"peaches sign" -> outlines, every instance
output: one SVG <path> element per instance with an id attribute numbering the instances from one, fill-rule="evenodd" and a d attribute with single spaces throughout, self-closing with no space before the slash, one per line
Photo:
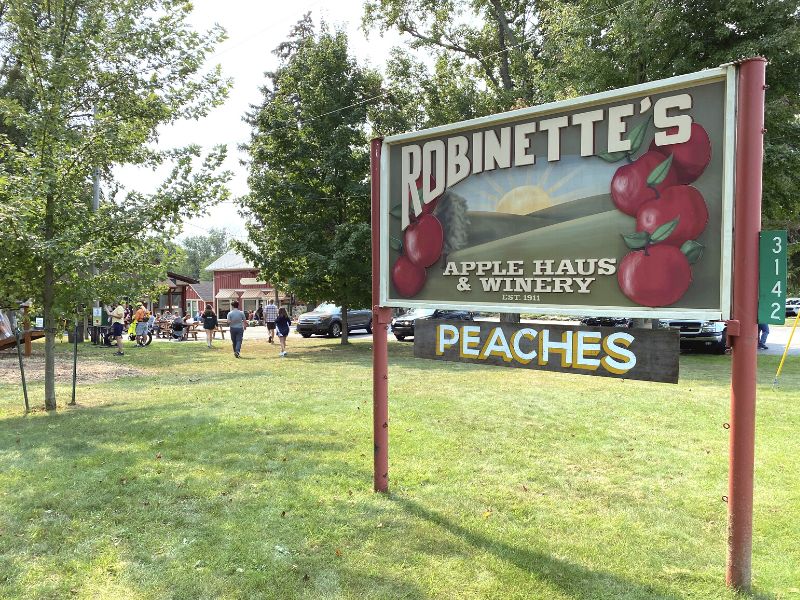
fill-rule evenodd
<path id="1" fill-rule="evenodd" d="M 475 310 L 596 315 L 729 318 L 733 165 L 734 67 L 725 67 L 643 85 L 386 138 L 381 157 L 381 305 L 390 306 L 462 307 Z"/>

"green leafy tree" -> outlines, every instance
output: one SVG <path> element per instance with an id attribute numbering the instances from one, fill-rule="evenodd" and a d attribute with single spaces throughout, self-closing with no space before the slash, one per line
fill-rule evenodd
<path id="1" fill-rule="evenodd" d="M 483 91 L 492 99 L 477 103 L 478 95 L 468 104 L 484 114 L 517 106 L 531 105 L 612 89 L 703 69 L 760 54 L 768 59 L 764 183 L 764 217 L 770 222 L 797 223 L 800 219 L 800 207 L 795 192 L 800 183 L 800 15 L 796 3 L 773 0 L 752 1 L 702 0 L 688 3 L 676 0 L 628 0 L 612 5 L 604 0 L 551 0 L 543 3 L 530 0 L 454 0 L 443 4 L 426 0 L 368 0 L 365 5 L 365 24 L 382 31 L 392 28 L 407 35 L 413 46 L 465 62 L 465 68 L 441 71 L 436 87 L 440 95 L 453 88 L 466 70 L 481 81 Z M 416 75 L 420 94 L 438 92 L 425 88 L 429 81 L 423 74 Z M 473 116 L 469 109 L 461 108 L 459 119 Z M 439 124 L 435 111 L 427 109 L 428 118 Z M 413 82 L 404 81 L 406 95 Z M 450 100 L 460 95 L 449 93 Z"/>
<path id="2" fill-rule="evenodd" d="M 0 235 L 4 241 L 0 255 L 0 297 L 8 299 L 32 298 L 43 309 L 45 324 L 45 408 L 55 410 L 54 349 L 56 319 L 91 298 L 115 299 L 150 292 L 171 259 L 167 241 L 178 233 L 181 218 L 201 212 L 209 202 L 226 197 L 229 173 L 219 171 L 226 149 L 220 146 L 205 154 L 196 146 L 174 149 L 155 148 L 158 127 L 185 118 L 199 118 L 224 100 L 228 84 L 217 67 L 204 72 L 202 63 L 225 34 L 218 27 L 202 34 L 192 30 L 187 21 L 192 5 L 186 0 L 66 0 L 62 2 L 7 0 L 0 5 L 0 65 L 0 119 L 5 124 L 0 134 Z M 126 193 L 113 182 L 112 167 L 125 164 L 149 167 L 172 166 L 167 177 L 154 194 Z M 96 212 L 91 209 L 92 175 L 99 168 L 107 192 Z M 93 265 L 100 274 L 91 278 Z"/>
<path id="3" fill-rule="evenodd" d="M 205 267 L 225 253 L 230 246 L 231 238 L 225 229 L 210 228 L 207 235 L 188 236 L 181 240 L 179 247 L 181 258 L 175 264 L 173 271 L 204 281 L 212 281 L 213 273 L 205 271 Z"/>
<path id="4" fill-rule="evenodd" d="M 446 2 L 437 2 L 430 0 L 368 0 L 365 4 L 364 25 L 376 27 L 381 32 L 394 29 L 408 36 L 412 47 L 432 52 L 438 57 L 462 60 L 462 69 L 450 73 L 451 78 L 459 79 L 466 75 L 483 83 L 484 92 L 492 101 L 494 111 L 511 108 L 521 98 L 528 100 L 535 99 L 539 66 L 538 57 L 545 31 L 542 25 L 542 12 L 547 3 L 519 0 L 453 0 Z"/>
<path id="5" fill-rule="evenodd" d="M 565 90 L 571 95 L 590 93 L 701 70 L 743 58 L 760 55 L 768 58 L 767 79 L 763 217 L 770 223 L 800 221 L 800 206 L 796 194 L 800 179 L 800 16 L 797 4 L 774 0 L 756 2 L 709 0 L 688 3 L 674 1 L 637 0 L 617 9 L 602 11 L 597 0 L 555 4 L 546 19 L 551 33 L 542 53 L 549 66 L 546 74 L 548 94 L 556 97 Z M 579 43 L 565 44 L 569 38 Z"/>
<path id="6" fill-rule="evenodd" d="M 346 311 L 348 307 L 368 305 L 370 296 L 370 235 L 369 154 L 367 134 L 367 101 L 380 93 L 380 76 L 374 72 L 359 66 L 349 53 L 346 34 L 340 31 L 332 32 L 323 25 L 317 35 L 307 14 L 294 28 L 289 38 L 274 53 L 282 59 L 278 70 L 267 74 L 269 83 L 263 88 L 264 100 L 248 118 L 254 129 L 249 146 L 249 183 L 251 192 L 245 199 L 249 243 L 235 243 L 236 247 L 256 265 L 268 280 L 279 282 L 285 290 L 307 300 L 330 300 L 342 306 L 343 330 L 342 343 L 347 343 Z"/>
<path id="7" fill-rule="evenodd" d="M 395 118 L 384 117 L 381 123 L 386 133 L 395 133 L 404 122 L 413 130 L 417 124 L 435 125 L 507 109 L 589 94 L 714 67 L 743 58 L 760 55 L 768 58 L 763 208 L 765 227 L 788 228 L 791 242 L 800 244 L 800 207 L 796 192 L 800 184 L 800 16 L 797 3 L 772 0 L 754 2 L 722 0 L 626 0 L 611 5 L 604 0 L 453 0 L 445 3 L 426 0 L 367 0 L 364 23 L 380 31 L 393 29 L 405 34 L 413 46 L 433 52 L 439 60 L 464 61 L 464 68 L 440 69 L 437 61 L 437 80 L 422 67 L 409 77 L 401 68 L 413 60 L 397 55 L 388 77 L 398 108 L 387 103 L 382 109 Z M 479 80 L 472 89 L 463 82 L 465 72 Z"/>

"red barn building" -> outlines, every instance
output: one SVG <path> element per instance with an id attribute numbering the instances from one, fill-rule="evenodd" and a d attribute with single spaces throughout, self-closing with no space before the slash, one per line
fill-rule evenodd
<path id="1" fill-rule="evenodd" d="M 186 314 L 195 315 L 204 312 L 206 305 L 213 304 L 214 300 L 213 287 L 213 282 L 202 281 L 194 284 L 189 284 L 186 289 L 185 299 L 185 308 Z"/>
<path id="2" fill-rule="evenodd" d="M 150 311 L 158 314 L 162 314 L 166 311 L 173 313 L 176 311 L 184 311 L 187 305 L 188 289 L 191 285 L 195 285 L 199 283 L 196 279 L 176 273 L 167 271 L 167 279 L 157 284 L 167 290 L 156 300 L 148 301 Z"/>
<path id="3" fill-rule="evenodd" d="M 231 307 L 230 303 L 235 300 L 239 300 L 240 308 L 246 313 L 256 310 L 261 304 L 265 304 L 268 298 L 274 298 L 277 305 L 288 299 L 282 295 L 279 295 L 271 284 L 258 278 L 258 269 L 248 263 L 244 258 L 233 250 L 229 251 L 205 268 L 213 273 L 213 290 L 214 308 L 219 318 L 225 318 Z"/>

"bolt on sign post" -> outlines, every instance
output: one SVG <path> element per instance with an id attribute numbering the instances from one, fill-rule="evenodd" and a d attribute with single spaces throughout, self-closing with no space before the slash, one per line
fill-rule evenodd
<path id="1" fill-rule="evenodd" d="M 373 301 L 376 320 L 389 307 L 656 319 L 680 318 L 726 320 L 733 349 L 731 475 L 728 581 L 733 587 L 748 587 L 752 504 L 752 437 L 755 391 L 755 342 L 757 307 L 764 78 L 764 61 L 756 59 L 677 77 L 375 140 L 372 145 Z M 653 381 L 677 381 L 677 340 L 673 332 L 633 332 L 631 340 L 603 328 L 417 322 L 415 354 L 428 358 L 582 373 L 597 376 L 626 376 Z M 388 490 L 388 413 L 385 326 L 374 343 L 375 489 Z"/>
<path id="2" fill-rule="evenodd" d="M 787 272 L 788 253 L 787 248 L 787 231 L 783 230 L 761 231 L 759 241 L 759 279 L 758 324 L 775 324 L 784 325 L 786 318 L 785 308 L 786 304 Z"/>

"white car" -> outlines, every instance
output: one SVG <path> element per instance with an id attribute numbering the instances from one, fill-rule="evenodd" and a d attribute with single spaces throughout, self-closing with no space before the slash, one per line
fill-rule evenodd
<path id="1" fill-rule="evenodd" d="M 793 316 L 797 316 L 800 311 L 800 298 L 787 298 L 786 301 L 785 313 L 787 317 Z"/>

